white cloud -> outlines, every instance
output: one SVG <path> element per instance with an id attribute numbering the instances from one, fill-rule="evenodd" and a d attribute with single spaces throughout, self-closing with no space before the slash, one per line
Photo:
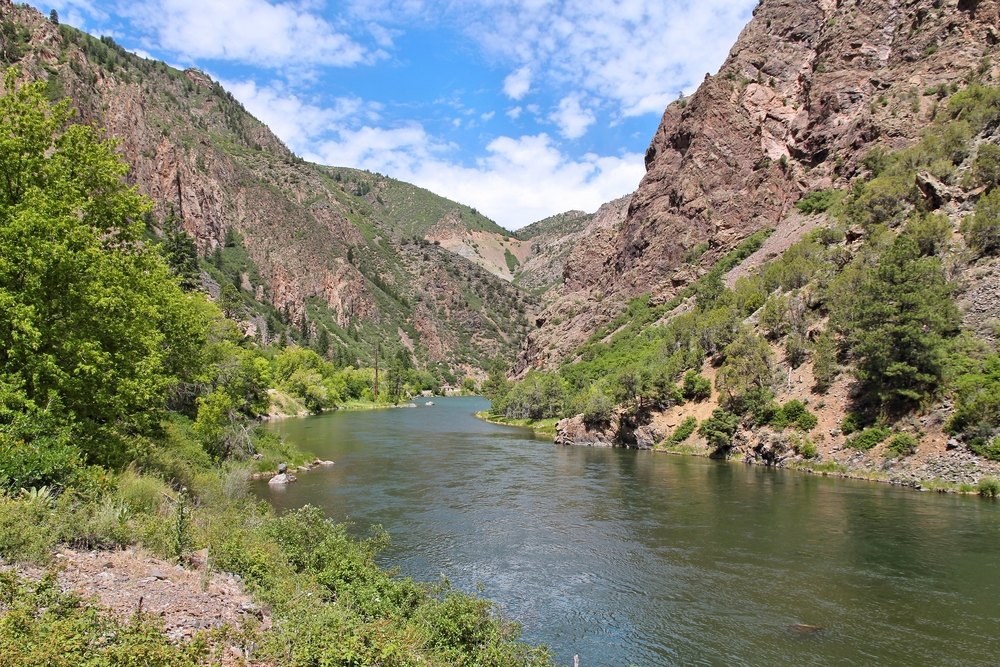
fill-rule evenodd
<path id="1" fill-rule="evenodd" d="M 549 116 L 549 120 L 557 124 L 563 137 L 570 139 L 575 139 L 583 136 L 586 132 L 588 127 L 596 121 L 596 117 L 592 111 L 581 107 L 579 96 L 571 95 L 561 100 L 557 109 Z"/>
<path id="2" fill-rule="evenodd" d="M 491 112 L 481 114 L 481 119 L 485 122 L 487 122 L 491 120 L 495 115 L 495 111 L 489 111 Z"/>
<path id="3" fill-rule="evenodd" d="M 354 11 L 388 20 L 425 20 L 431 16 L 462 29 L 491 56 L 516 70 L 506 78 L 503 91 L 513 98 L 523 89 L 514 86 L 520 72 L 531 73 L 529 83 L 584 91 L 590 96 L 615 102 L 622 115 L 660 114 L 681 90 L 689 91 L 699 83 L 706 72 L 713 72 L 722 64 L 730 47 L 748 21 L 758 0 L 576 0 L 567 3 L 540 0 L 355 0 Z"/>
<path id="4" fill-rule="evenodd" d="M 329 164 L 346 165 L 377 171 L 418 185 L 439 194 L 476 207 L 509 229 L 515 229 L 553 214 L 572 209 L 596 210 L 601 204 L 633 191 L 644 173 L 643 158 L 638 154 L 605 157 L 589 154 L 573 160 L 558 149 L 547 135 L 496 138 L 487 147 L 488 155 L 476 161 L 475 166 L 465 166 L 448 160 L 442 145 L 435 146 L 421 128 L 413 126 L 402 130 L 380 130 L 365 128 L 358 132 L 343 132 L 339 141 L 330 141 L 318 146 L 319 153 L 311 158 Z"/>
<path id="5" fill-rule="evenodd" d="M 532 72 L 530 67 L 525 66 L 508 75 L 504 81 L 503 90 L 506 95 L 514 100 L 521 100 L 530 90 L 532 78 Z"/>
<path id="6" fill-rule="evenodd" d="M 122 10 L 139 29 L 145 30 L 157 48 L 179 54 L 192 61 L 202 58 L 225 60 L 266 67 L 293 65 L 319 65 L 348 66 L 380 58 L 379 52 L 372 53 L 317 14 L 312 6 L 290 2 L 272 4 L 264 0 L 151 0 L 127 5 Z M 389 32 L 381 36 L 390 40 Z"/>
<path id="7" fill-rule="evenodd" d="M 303 147 L 326 127 L 352 118 L 377 119 L 377 105 L 365 104 L 360 98 L 346 97 L 336 99 L 331 107 L 323 107 L 303 101 L 296 95 L 288 93 L 279 85 L 260 87 L 253 81 L 221 81 L 224 87 L 243 103 L 247 110 L 264 123 L 290 147 Z"/>
<path id="8" fill-rule="evenodd" d="M 310 160 L 324 164 L 360 168 L 385 173 L 478 208 L 508 228 L 515 229 L 555 213 L 580 208 L 595 210 L 603 203 L 634 190 L 644 173 L 643 155 L 630 153 L 617 156 L 599 156 L 591 153 L 574 159 L 560 150 L 548 135 L 494 138 L 486 147 L 487 154 L 470 164 L 462 164 L 454 158 L 458 147 L 429 135 L 420 124 L 411 122 L 397 127 L 373 127 L 369 122 L 373 105 L 356 98 L 338 99 L 330 109 L 308 102 L 277 86 L 259 86 L 251 81 L 224 83 L 250 112 L 269 125 L 295 152 Z"/>
<path id="9" fill-rule="evenodd" d="M 519 118 L 523 111 L 522 107 L 518 106 L 507 111 L 506 115 L 515 120 Z"/>

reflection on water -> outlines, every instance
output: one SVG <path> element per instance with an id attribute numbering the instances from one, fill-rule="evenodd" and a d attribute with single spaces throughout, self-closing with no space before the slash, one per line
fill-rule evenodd
<path id="1" fill-rule="evenodd" d="M 277 494 L 262 483 L 254 488 L 279 507 L 320 506 L 336 520 L 354 520 L 360 533 L 375 523 L 387 528 L 394 542 L 381 561 L 419 580 L 436 580 L 443 573 L 458 587 L 471 591 L 483 583 L 484 594 L 500 603 L 505 614 L 523 623 L 525 640 L 550 645 L 563 665 L 579 653 L 582 665 L 982 665 L 996 662 L 996 624 L 1000 614 L 1000 560 L 997 556 L 1000 504 L 976 498 L 922 494 L 882 485 L 645 452 L 558 447 L 521 429 L 486 424 L 472 415 L 489 404 L 478 398 L 449 398 L 419 409 L 336 413 L 278 422 L 274 428 L 302 447 L 337 465 L 300 475 L 298 483 Z M 822 627 L 818 632 L 795 628 L 795 624 Z"/>

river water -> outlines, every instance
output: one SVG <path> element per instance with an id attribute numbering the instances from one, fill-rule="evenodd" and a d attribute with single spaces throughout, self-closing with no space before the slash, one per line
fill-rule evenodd
<path id="1" fill-rule="evenodd" d="M 379 523 L 392 535 L 392 546 L 380 559 L 415 579 L 432 581 L 444 574 L 459 588 L 473 592 L 478 587 L 524 627 L 524 640 L 552 647 L 560 664 L 603 665 L 995 665 L 1000 649 L 1000 503 L 974 497 L 921 493 L 885 485 L 647 452 L 560 447 L 523 429 L 491 425 L 473 417 L 489 403 L 479 398 L 446 398 L 416 409 L 333 413 L 278 422 L 272 427 L 297 445 L 337 465 L 300 475 L 299 482 L 280 492 L 257 484 L 254 490 L 282 509 L 317 504 L 334 519 L 355 521 L 359 534 Z M 789 627 L 799 623 L 823 628 L 802 634 Z"/>

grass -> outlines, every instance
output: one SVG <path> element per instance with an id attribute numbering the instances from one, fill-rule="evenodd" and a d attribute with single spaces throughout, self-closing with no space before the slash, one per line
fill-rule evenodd
<path id="1" fill-rule="evenodd" d="M 254 648 L 254 664 L 309 665 L 315 664 L 484 665 L 533 667 L 551 664 L 549 651 L 519 642 L 519 626 L 505 619 L 492 602 L 454 589 L 447 583 L 421 584 L 378 566 L 376 559 L 390 538 L 377 526 L 366 539 L 353 537 L 346 526 L 328 521 L 320 510 L 309 506 L 280 515 L 247 494 L 247 462 L 206 463 L 193 442 L 183 442 L 188 431 L 174 419 L 141 464 L 55 495 L 43 489 L 14 496 L 0 494 L 0 559 L 9 564 L 51 564 L 54 550 L 64 545 L 81 550 L 111 550 L 135 546 L 177 563 L 185 553 L 208 548 L 211 568 L 239 575 L 256 603 L 268 606 L 275 625 L 265 633 L 253 617 L 239 627 L 224 627 L 178 643 L 166 636 L 160 617 L 138 613 L 122 620 L 91 600 L 60 591 L 55 570 L 36 581 L 11 569 L 0 571 L 0 651 L 5 667 L 48 665 L 144 665 L 162 667 L 220 664 L 222 650 Z M 254 445 L 269 461 L 290 456 L 285 444 L 266 433 L 258 433 Z"/>
<path id="2" fill-rule="evenodd" d="M 502 417 L 492 415 L 487 411 L 476 412 L 477 418 L 494 424 L 523 427 L 531 429 L 538 434 L 550 436 L 556 436 L 556 424 L 560 419 L 554 418 L 538 420 L 522 419 L 509 419 Z"/>

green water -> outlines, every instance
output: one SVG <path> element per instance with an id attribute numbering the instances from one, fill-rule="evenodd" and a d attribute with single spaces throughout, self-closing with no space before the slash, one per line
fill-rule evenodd
<path id="1" fill-rule="evenodd" d="M 356 521 L 359 533 L 372 524 L 383 524 L 394 540 L 382 561 L 417 579 L 435 580 L 445 573 L 456 586 L 472 591 L 482 583 L 484 594 L 500 603 L 505 614 L 523 623 L 526 640 L 550 645 L 561 664 L 608 665 L 987 665 L 998 662 L 1000 619 L 1000 503 L 979 498 L 914 492 L 884 485 L 645 452 L 558 447 L 522 429 L 490 425 L 472 416 L 489 405 L 481 399 L 449 398 L 432 407 L 371 412 L 341 412 L 279 422 L 273 427 L 298 445 L 337 463 L 332 469 L 306 473 L 283 493 L 259 484 L 256 491 L 280 507 L 321 506 L 334 518 Z M 823 630 L 803 635 L 788 629 L 793 623 L 821 626 Z"/>

